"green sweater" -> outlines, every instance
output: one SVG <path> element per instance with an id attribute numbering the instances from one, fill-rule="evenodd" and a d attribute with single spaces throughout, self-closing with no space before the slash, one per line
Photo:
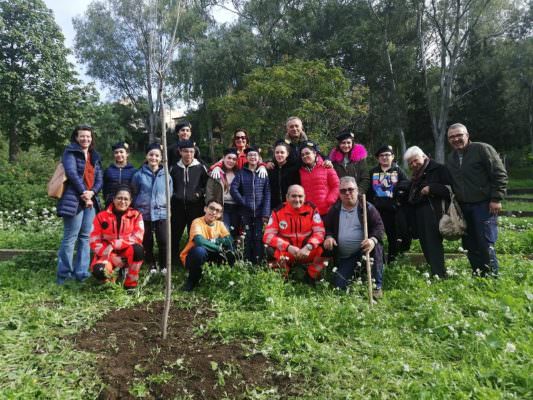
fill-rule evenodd
<path id="1" fill-rule="evenodd" d="M 470 142 L 462 153 L 462 162 L 460 162 L 460 153 L 455 150 L 449 153 L 446 164 L 452 177 L 453 189 L 459 202 L 470 203 L 485 201 L 501 201 L 505 196 L 508 179 L 506 170 L 496 150 L 489 144 L 478 142 Z"/>

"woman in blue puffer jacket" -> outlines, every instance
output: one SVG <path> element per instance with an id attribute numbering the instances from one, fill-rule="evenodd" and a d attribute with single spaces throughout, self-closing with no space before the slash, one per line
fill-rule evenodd
<path id="1" fill-rule="evenodd" d="M 129 186 L 133 176 L 138 170 L 128 162 L 129 150 L 129 145 L 125 142 L 118 142 L 112 146 L 114 159 L 114 163 L 110 164 L 109 167 L 104 170 L 103 177 L 103 192 L 106 208 L 113 202 L 113 198 L 118 187 L 122 185 L 127 185 Z"/>
<path id="2" fill-rule="evenodd" d="M 62 157 L 62 161 L 67 179 L 64 193 L 57 205 L 57 215 L 63 218 L 64 230 L 63 238 L 58 252 L 57 283 L 62 285 L 67 279 L 85 280 L 89 275 L 90 253 L 89 238 L 95 214 L 100 211 L 97 194 L 102 188 L 102 177 L 101 156 L 94 150 L 95 140 L 93 128 L 87 125 L 79 125 L 73 131 L 70 144 L 66 148 Z M 75 244 L 77 243 L 77 259 L 73 260 Z"/>
<path id="3" fill-rule="evenodd" d="M 166 224 L 167 217 L 165 183 L 165 175 L 163 167 L 161 164 L 162 158 L 162 151 L 160 143 L 153 143 L 148 146 L 146 157 L 146 161 L 143 165 L 134 175 L 132 179 L 131 184 L 134 194 L 133 206 L 142 213 L 144 224 L 144 231 L 143 246 L 145 253 L 145 263 L 149 265 L 151 274 L 158 271 L 153 251 L 154 245 L 153 237 L 155 233 L 159 251 L 158 255 L 160 271 L 166 273 L 166 258 L 167 240 L 168 234 Z M 170 176 L 170 195 L 172 195 L 172 179 Z"/>

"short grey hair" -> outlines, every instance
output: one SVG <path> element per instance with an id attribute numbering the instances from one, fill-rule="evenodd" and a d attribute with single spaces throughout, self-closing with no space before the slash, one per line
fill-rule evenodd
<path id="1" fill-rule="evenodd" d="M 297 189 L 301 189 L 304 193 L 305 196 L 305 190 L 302 186 L 297 184 L 292 184 L 294 185 L 290 185 L 287 190 L 287 196 L 286 194 L 287 198 L 292 191 L 292 190 Z"/>
<path id="2" fill-rule="evenodd" d="M 449 132 L 451 130 L 457 129 L 461 129 L 465 131 L 468 135 L 468 131 L 465 125 L 460 123 L 455 123 L 449 126 L 447 131 Z"/>
<path id="3" fill-rule="evenodd" d="M 294 120 L 297 120 L 301 122 L 303 127 L 303 122 L 300 117 L 294 116 L 290 116 L 286 121 L 286 125 L 290 122 Z"/>
<path id="4" fill-rule="evenodd" d="M 416 146 L 412 146 L 407 149 L 404 154 L 403 157 L 404 160 L 407 161 L 412 158 L 416 156 L 419 156 L 426 157 L 426 155 L 420 147 Z"/>
<path id="5" fill-rule="evenodd" d="M 343 176 L 340 180 L 340 184 L 347 183 L 353 183 L 357 189 L 357 184 L 356 179 L 352 176 Z"/>

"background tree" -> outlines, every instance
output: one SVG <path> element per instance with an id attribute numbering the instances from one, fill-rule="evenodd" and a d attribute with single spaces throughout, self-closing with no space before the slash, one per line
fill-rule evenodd
<path id="1" fill-rule="evenodd" d="M 201 22 L 194 14 L 198 8 L 205 7 L 208 2 L 198 2 L 197 6 L 188 8 L 192 14 L 186 14 L 182 17 L 176 33 L 170 21 L 176 9 L 176 2 L 170 0 L 146 1 L 128 0 L 117 0 L 91 2 L 83 17 L 73 19 L 73 24 L 76 30 L 75 47 L 78 58 L 87 65 L 87 74 L 97 79 L 118 97 L 128 99 L 135 108 L 139 108 L 139 100 L 145 99 L 149 110 L 145 120 L 150 142 L 154 141 L 159 128 L 159 117 L 162 103 L 158 97 L 161 92 L 161 86 L 164 85 L 170 105 L 177 100 L 177 93 L 167 80 L 163 80 L 153 67 L 161 61 L 158 54 L 161 50 L 153 46 L 169 42 L 174 34 L 180 37 L 187 37 L 190 30 L 195 31 Z M 164 10 L 163 12 L 154 14 L 156 9 Z"/>
<path id="2" fill-rule="evenodd" d="M 257 68 L 245 76 L 243 89 L 222 98 L 216 102 L 216 110 L 220 113 L 224 130 L 230 132 L 239 127 L 246 127 L 252 134 L 256 144 L 269 146 L 276 139 L 284 136 L 284 123 L 288 115 L 299 115 L 305 122 L 306 131 L 314 139 L 329 146 L 333 137 L 340 128 L 347 127 L 360 130 L 367 112 L 365 97 L 368 90 L 362 86 L 352 86 L 340 68 L 328 67 L 323 61 L 303 61 L 297 60 L 286 64 L 265 68 Z"/>
<path id="3" fill-rule="evenodd" d="M 8 137 L 10 162 L 16 161 L 21 149 L 26 149 L 32 144 L 39 143 L 51 148 L 63 145 L 74 125 L 81 122 L 85 101 L 85 93 L 92 94 L 91 88 L 82 88 L 71 65 L 67 60 L 68 51 L 64 45 L 64 38 L 55 21 L 52 13 L 41 0 L 0 0 L 0 132 Z"/>
<path id="4" fill-rule="evenodd" d="M 471 40 L 476 36 L 481 39 L 500 36 L 510 31 L 513 23 L 517 22 L 515 10 L 510 3 L 503 2 L 492 2 L 488 0 L 431 0 L 428 4 L 423 0 L 417 2 L 417 26 L 420 49 L 420 62 L 424 80 L 426 101 L 431 120 L 431 125 L 435 146 L 435 157 L 437 161 L 444 162 L 445 142 L 450 109 L 456 99 L 464 94 L 454 92 L 460 66 Z"/>

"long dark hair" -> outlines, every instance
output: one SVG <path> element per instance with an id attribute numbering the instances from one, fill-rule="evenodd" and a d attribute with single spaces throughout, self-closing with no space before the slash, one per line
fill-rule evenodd
<path id="1" fill-rule="evenodd" d="M 79 131 L 83 131 L 83 130 L 91 132 L 91 136 L 92 140 L 88 150 L 93 152 L 95 145 L 95 136 L 94 129 L 92 126 L 88 125 L 80 124 L 82 125 L 77 125 L 74 129 L 71 135 L 70 139 L 72 143 L 78 143 L 77 139 L 78 133 Z"/>

